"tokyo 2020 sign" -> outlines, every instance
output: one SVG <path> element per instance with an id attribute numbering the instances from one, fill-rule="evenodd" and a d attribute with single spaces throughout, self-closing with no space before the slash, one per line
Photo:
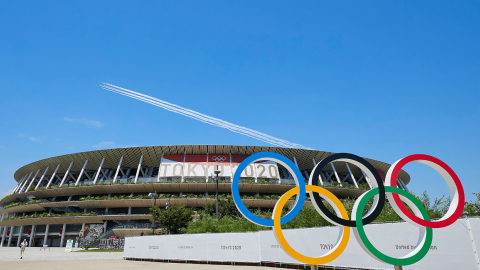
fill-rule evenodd
<path id="1" fill-rule="evenodd" d="M 338 257 L 345 249 L 349 240 L 351 227 L 358 242 L 365 252 L 377 260 L 392 265 L 408 265 L 416 263 L 426 255 L 430 248 L 433 236 L 433 228 L 442 228 L 453 224 L 462 214 L 465 201 L 464 191 L 461 182 L 455 173 L 447 164 L 432 156 L 421 154 L 410 155 L 395 162 L 388 170 L 384 184 L 376 169 L 366 160 L 353 154 L 342 153 L 331 155 L 317 164 L 311 173 L 308 185 L 303 181 L 303 177 L 299 169 L 291 160 L 280 154 L 268 152 L 262 152 L 251 155 L 240 164 L 234 175 L 232 186 L 232 193 L 236 206 L 243 216 L 252 222 L 262 226 L 272 227 L 277 240 L 284 251 L 298 261 L 308 264 L 316 265 L 329 263 Z M 267 160 L 279 163 L 285 167 L 294 178 L 296 186 L 281 196 L 274 209 L 271 220 L 259 217 L 250 212 L 241 200 L 238 186 L 242 171 L 251 163 L 260 160 Z M 336 243 L 330 252 L 319 257 L 311 257 L 303 255 L 292 248 L 284 237 L 281 226 L 290 221 L 299 213 L 304 204 L 306 197 L 306 193 L 308 193 L 317 212 L 324 218 L 332 224 L 343 227 Z M 419 200 L 409 193 L 397 187 L 397 177 L 401 169 L 409 162 L 418 162 L 428 165 L 441 174 L 450 189 L 451 203 L 445 216 L 438 220 L 431 221 L 426 210 Z M 419 227 L 419 237 L 416 247 L 408 254 L 400 258 L 387 256 L 372 245 L 365 233 L 364 226 L 374 221 L 380 214 L 387 198 L 394 211 L 403 219 L 414 226 Z M 372 189 L 359 197 L 354 204 L 350 220 L 346 210 L 341 202 L 334 194 L 318 185 L 320 173 L 325 166 L 334 161 L 341 161 L 350 163 L 355 165 L 363 171 L 371 181 Z M 289 199 L 298 193 L 292 209 L 285 216 L 281 217 L 282 210 Z M 363 216 L 363 210 L 368 202 L 373 197 L 373 204 L 369 211 Z M 328 210 L 324 202 L 328 203 L 335 211 L 335 215 Z M 406 203 L 413 213 L 403 204 Z"/>

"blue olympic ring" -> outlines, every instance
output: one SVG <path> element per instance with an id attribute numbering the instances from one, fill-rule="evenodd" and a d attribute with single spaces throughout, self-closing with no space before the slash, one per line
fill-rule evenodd
<path id="1" fill-rule="evenodd" d="M 251 163 L 261 159 L 276 161 L 281 164 L 292 173 L 296 183 L 299 187 L 299 194 L 292 210 L 283 217 L 282 217 L 280 222 L 282 225 L 292 220 L 301 210 L 304 204 L 306 196 L 306 185 L 303 176 L 298 168 L 291 160 L 280 154 L 269 152 L 261 152 L 252 155 L 245 159 L 238 167 L 235 172 L 232 184 L 232 195 L 235 203 L 239 211 L 250 221 L 259 225 L 269 227 L 273 227 L 274 223 L 273 219 L 265 219 L 257 216 L 250 212 L 244 204 L 241 199 L 238 186 L 239 184 L 240 177 L 245 168 Z"/>

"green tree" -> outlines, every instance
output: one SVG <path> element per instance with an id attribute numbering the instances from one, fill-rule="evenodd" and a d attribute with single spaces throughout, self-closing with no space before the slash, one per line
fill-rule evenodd
<path id="1" fill-rule="evenodd" d="M 446 214 L 450 205 L 451 201 L 450 197 L 447 197 L 443 196 L 440 198 L 436 198 L 432 204 L 429 196 L 425 190 L 420 196 L 415 195 L 417 194 L 411 193 L 420 201 L 427 211 L 431 219 L 436 219 L 440 218 Z"/>
<path id="2" fill-rule="evenodd" d="M 249 221 L 245 218 L 236 218 L 228 216 L 224 216 L 217 221 L 216 217 L 208 214 L 204 214 L 201 219 L 191 221 L 186 229 L 186 233 L 192 234 L 195 233 L 213 233 L 236 232 L 242 232 L 253 231 L 266 230 L 270 229 L 270 228 L 257 225 Z"/>
<path id="3" fill-rule="evenodd" d="M 257 225 L 249 221 L 236 211 L 234 216 L 230 216 L 225 214 L 220 216 L 219 220 L 216 220 L 214 211 L 210 210 L 211 206 L 206 206 L 205 211 L 201 213 L 201 218 L 198 220 L 194 220 L 190 222 L 186 230 L 187 233 L 211 233 L 234 232 L 242 232 L 266 230 L 270 230 L 272 228 Z M 282 226 L 283 229 L 302 228 L 328 226 L 334 226 L 320 216 L 312 205 L 305 205 L 297 216 L 293 220 Z M 272 215 L 272 211 L 266 211 L 262 212 L 258 211 L 254 211 L 254 214 L 263 218 L 270 219 Z M 282 211 L 282 216 L 283 216 L 291 209 L 286 209 Z"/>
<path id="4" fill-rule="evenodd" d="M 470 216 L 480 216 L 480 192 L 476 193 L 472 193 L 476 196 L 476 201 L 468 202 L 465 203 L 464 212 L 465 215 Z"/>
<path id="5" fill-rule="evenodd" d="M 334 225 L 324 219 L 316 210 L 313 205 L 304 205 L 298 215 L 289 222 L 283 225 L 282 224 L 282 229 L 304 228 L 317 227 L 330 226 Z M 286 215 L 287 211 L 284 210 L 282 213 L 282 216 Z M 291 207 L 287 210 L 290 211 Z M 333 207 L 332 210 L 333 212 Z M 270 217 L 271 219 L 271 214 Z"/>
<path id="6" fill-rule="evenodd" d="M 241 213 L 238 210 L 235 204 L 231 195 L 227 195 L 227 200 L 220 200 L 219 198 L 219 218 L 226 216 L 240 218 L 238 217 L 242 217 Z M 205 207 L 204 208 L 205 213 L 212 216 L 216 216 L 216 204 L 214 203 L 207 203 Z"/>
<path id="7" fill-rule="evenodd" d="M 178 234 L 182 233 L 192 219 L 194 212 L 192 209 L 188 208 L 184 205 L 178 204 L 180 205 L 172 205 L 165 210 L 161 209 L 156 206 L 150 208 L 150 213 L 155 222 L 161 225 L 165 226 L 168 234 Z"/>

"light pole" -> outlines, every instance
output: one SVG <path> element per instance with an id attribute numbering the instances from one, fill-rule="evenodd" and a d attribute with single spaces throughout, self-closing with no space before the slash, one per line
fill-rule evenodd
<path id="1" fill-rule="evenodd" d="M 149 197 L 152 198 L 153 196 L 154 200 L 154 207 L 156 207 L 156 199 L 157 195 L 156 191 L 153 193 L 149 193 Z M 153 217 L 152 231 L 152 235 L 155 235 L 154 229 L 155 227 L 155 214 Z"/>
<path id="2" fill-rule="evenodd" d="M 171 193 L 168 199 L 168 203 L 167 201 L 165 209 L 166 211 L 169 207 L 170 205 Z M 170 231 L 167 229 L 169 235 L 170 235 Z"/>
<path id="3" fill-rule="evenodd" d="M 214 172 L 216 175 L 216 218 L 218 221 L 218 180 L 219 176 L 218 176 L 221 172 L 220 167 L 221 166 L 217 164 L 216 166 L 215 164 Z"/>

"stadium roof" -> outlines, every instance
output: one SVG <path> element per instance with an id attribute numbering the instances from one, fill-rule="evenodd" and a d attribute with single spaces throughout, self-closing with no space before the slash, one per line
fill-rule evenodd
<path id="1" fill-rule="evenodd" d="M 161 159 L 162 155 L 185 154 L 214 154 L 249 155 L 260 152 L 273 152 L 281 154 L 292 160 L 296 159 L 298 165 L 301 170 L 314 168 L 313 158 L 317 163 L 335 153 L 315 150 L 311 150 L 277 147 L 253 146 L 219 145 L 175 145 L 171 146 L 155 146 L 133 147 L 99 150 L 75 153 L 43 159 L 26 165 L 22 167 L 15 172 L 14 177 L 17 182 L 25 175 L 31 172 L 35 172 L 39 169 L 44 170 L 48 167 L 53 171 L 59 163 L 61 164 L 57 173 L 65 173 L 72 160 L 73 162 L 71 170 L 73 172 L 81 170 L 86 160 L 89 160 L 85 170 L 96 170 L 102 159 L 105 158 L 102 168 L 116 168 L 122 155 L 123 156 L 122 167 L 131 167 L 133 168 L 137 166 L 141 155 L 144 156 L 142 164 L 145 166 L 158 167 Z M 367 158 L 366 158 L 376 169 L 386 172 L 389 168 L 390 164 Z M 410 176 L 403 169 L 398 176 L 407 185 L 410 180 Z M 346 167 L 343 163 L 335 164 L 336 171 L 347 171 Z M 358 167 L 350 166 L 354 174 L 359 172 Z"/>

